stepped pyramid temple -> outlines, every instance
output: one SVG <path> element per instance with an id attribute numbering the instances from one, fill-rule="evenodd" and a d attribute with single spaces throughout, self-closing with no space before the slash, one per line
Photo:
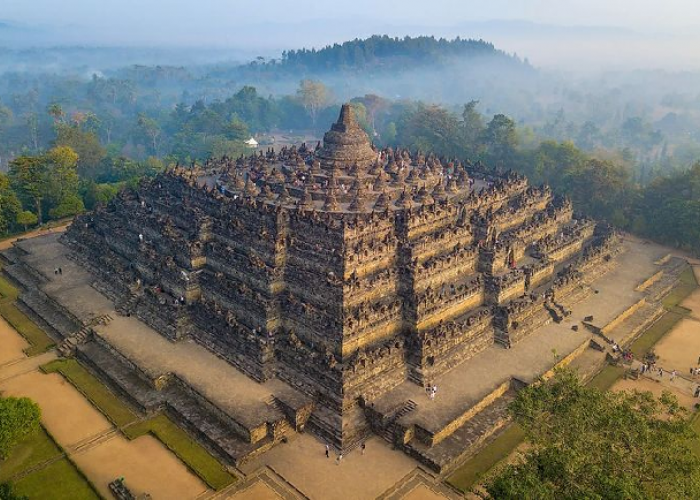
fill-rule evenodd
<path id="1" fill-rule="evenodd" d="M 592 282 L 614 268 L 622 246 L 620 236 L 606 225 L 575 216 L 570 200 L 556 196 L 546 186 L 532 187 L 520 175 L 401 149 L 377 150 L 355 120 L 351 106 L 343 105 L 339 118 L 314 149 L 305 145 L 257 152 L 246 158 L 212 160 L 185 168 L 178 166 L 121 193 L 108 205 L 78 217 L 65 234 L 19 243 L 4 259 L 14 263 L 7 271 L 25 286 L 22 302 L 61 343 L 61 353 L 75 356 L 140 412 L 165 411 L 223 459 L 239 465 L 303 430 L 347 452 L 375 433 L 435 471 L 444 471 L 507 422 L 506 406 L 520 387 L 591 346 L 591 332 L 582 328 L 550 329 L 569 315 L 574 304 L 596 295 Z M 56 280 L 40 267 L 62 262 L 64 273 Z"/>

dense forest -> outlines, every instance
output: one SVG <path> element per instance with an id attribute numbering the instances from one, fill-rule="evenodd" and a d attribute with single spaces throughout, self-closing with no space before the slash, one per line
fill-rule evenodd
<path id="1" fill-rule="evenodd" d="M 363 127 L 378 145 L 401 145 L 450 157 L 458 157 L 496 169 L 514 169 L 525 173 L 533 183 L 545 182 L 572 198 L 581 211 L 631 231 L 696 252 L 700 245 L 700 100 L 698 75 L 679 74 L 672 84 L 660 86 L 666 75 L 646 73 L 627 80 L 620 75 L 606 75 L 606 82 L 548 80 L 542 72 L 480 40 L 372 37 L 314 50 L 288 51 L 277 61 L 257 60 L 245 65 L 161 66 L 129 66 L 102 72 L 97 70 L 54 72 L 21 70 L 7 71 L 0 80 L 0 171 L 0 231 L 11 232 L 48 219 L 71 215 L 108 199 L 123 185 L 159 171 L 168 163 L 200 161 L 208 157 L 249 153 L 243 141 L 253 135 L 265 146 L 282 136 L 289 140 L 320 136 L 335 118 L 341 101 L 351 100 Z M 452 86 L 469 86 L 457 61 L 498 60 L 496 68 L 524 78 L 497 89 L 501 96 L 482 90 L 490 85 L 492 74 L 483 74 L 462 103 L 441 99 L 446 86 L 438 83 L 430 101 L 380 92 L 383 82 L 368 92 L 323 77 L 328 73 L 352 72 L 359 79 L 384 72 L 396 76 L 394 84 L 399 88 L 404 74 L 436 74 L 435 78 L 420 78 L 421 88 L 428 93 L 436 80 L 448 80 Z M 289 91 L 270 93 L 270 89 L 283 80 Z"/>
<path id="2" fill-rule="evenodd" d="M 498 58 L 514 63 L 521 64 L 517 58 L 495 48 L 493 44 L 480 40 L 463 39 L 457 38 L 450 40 L 429 36 L 396 38 L 376 35 L 366 39 L 357 39 L 319 49 L 305 49 L 284 51 L 280 62 L 274 60 L 268 63 L 268 67 L 281 68 L 291 70 L 324 71 L 348 68 L 355 69 L 363 69 L 373 68 L 381 70 L 404 69 L 407 64 L 436 65 L 450 64 L 456 58 L 466 57 L 472 60 L 479 57 Z"/>

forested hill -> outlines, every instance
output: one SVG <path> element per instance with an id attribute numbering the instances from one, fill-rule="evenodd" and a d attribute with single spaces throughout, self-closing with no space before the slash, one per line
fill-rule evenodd
<path id="1" fill-rule="evenodd" d="M 456 58 L 467 59 L 487 58 L 511 62 L 515 65 L 528 65 L 515 57 L 495 48 L 493 44 L 480 40 L 455 38 L 451 40 L 429 36 L 411 37 L 407 36 L 403 38 L 376 35 L 366 39 L 356 39 L 339 44 L 329 45 L 319 50 L 311 49 L 290 50 L 283 53 L 281 62 L 274 65 L 287 69 L 314 71 L 322 71 L 347 68 L 358 69 L 380 68 L 385 69 L 405 69 L 412 64 L 422 65 L 455 61 Z"/>

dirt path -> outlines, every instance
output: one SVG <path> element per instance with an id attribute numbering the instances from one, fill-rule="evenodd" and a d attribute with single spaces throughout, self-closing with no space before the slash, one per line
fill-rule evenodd
<path id="1" fill-rule="evenodd" d="M 207 491 L 206 486 L 180 461 L 154 437 L 146 434 L 130 442 L 120 434 L 116 434 L 96 446 L 70 456 L 80 469 L 88 476 L 105 498 L 112 498 L 107 484 L 117 477 L 123 476 L 132 493 L 138 496 L 147 492 L 155 499 L 195 498 Z"/>
<path id="2" fill-rule="evenodd" d="M 50 233 L 56 233 L 65 231 L 72 221 L 72 220 L 62 222 L 55 226 L 51 227 L 44 227 L 25 233 L 5 239 L 0 241 L 0 251 L 11 247 L 13 242 L 19 239 L 27 239 Z"/>
<path id="3" fill-rule="evenodd" d="M 0 367 L 10 362 L 24 359 L 25 357 L 23 350 L 30 346 L 23 337 L 17 334 L 13 328 L 0 316 Z"/>

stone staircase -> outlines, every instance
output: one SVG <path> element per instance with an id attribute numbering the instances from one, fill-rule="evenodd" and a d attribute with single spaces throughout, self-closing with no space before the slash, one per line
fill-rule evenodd
<path id="1" fill-rule="evenodd" d="M 108 325 L 112 320 L 112 316 L 105 314 L 96 317 L 87 325 L 82 328 L 76 333 L 65 338 L 57 347 L 57 351 L 61 357 L 70 357 L 74 355 L 78 345 L 82 344 L 87 341 L 94 332 L 92 327 L 98 325 Z"/>
<path id="2" fill-rule="evenodd" d="M 131 292 L 127 297 L 121 300 L 116 305 L 116 311 L 119 315 L 124 316 L 129 316 L 135 313 L 140 297 L 137 293 Z"/>
<path id="3" fill-rule="evenodd" d="M 396 438 L 395 433 L 396 422 L 416 409 L 418 405 L 412 400 L 408 400 L 395 411 L 386 418 L 383 428 L 377 433 L 390 443 L 394 443 Z"/>
<path id="4" fill-rule="evenodd" d="M 59 308 L 53 300 L 48 297 L 45 293 L 35 288 L 32 288 L 27 290 L 20 295 L 19 302 L 25 306 L 40 318 L 62 337 L 64 338 L 81 329 L 83 325 L 75 318 Z"/>

